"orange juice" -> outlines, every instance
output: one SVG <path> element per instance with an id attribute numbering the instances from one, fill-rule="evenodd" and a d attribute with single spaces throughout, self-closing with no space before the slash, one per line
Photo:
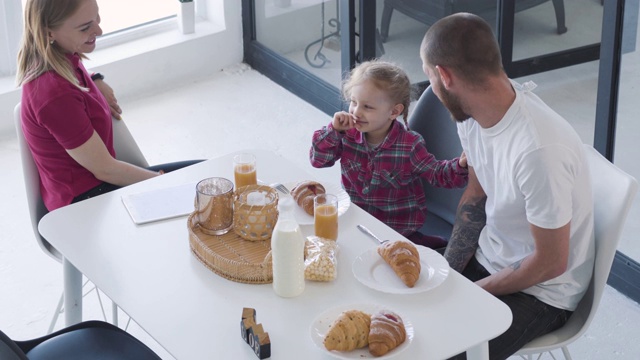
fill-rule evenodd
<path id="1" fill-rule="evenodd" d="M 240 188 L 247 185 L 257 185 L 257 175 L 255 165 L 251 164 L 237 164 L 234 169 L 234 174 L 236 190 Z"/>
<path id="2" fill-rule="evenodd" d="M 315 219 L 315 234 L 316 236 L 328 239 L 337 240 L 338 234 L 338 215 L 337 206 L 330 204 L 316 205 L 314 217 Z"/>

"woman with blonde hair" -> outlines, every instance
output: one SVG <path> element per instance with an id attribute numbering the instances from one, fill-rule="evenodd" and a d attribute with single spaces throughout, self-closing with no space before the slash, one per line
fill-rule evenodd
<path id="1" fill-rule="evenodd" d="M 119 119 L 120 109 L 112 90 L 100 74 L 91 74 L 83 67 L 82 60 L 95 49 L 96 40 L 102 33 L 98 6 L 96 0 L 30 0 L 26 3 L 23 38 L 18 55 L 17 84 L 22 87 L 21 114 L 22 128 L 40 175 L 43 200 L 47 208 L 51 210 L 113 190 L 117 188 L 160 175 L 164 172 L 190 165 L 197 161 L 182 162 L 145 169 L 117 160 L 113 144 L 112 115 Z"/>

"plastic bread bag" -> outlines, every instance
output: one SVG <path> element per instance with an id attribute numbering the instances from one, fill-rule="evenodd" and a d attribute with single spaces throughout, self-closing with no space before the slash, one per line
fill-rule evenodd
<path id="1" fill-rule="evenodd" d="M 337 260 L 338 246 L 336 241 L 315 236 L 310 236 L 306 238 L 305 249 L 305 279 L 313 281 L 333 281 L 337 276 Z"/>

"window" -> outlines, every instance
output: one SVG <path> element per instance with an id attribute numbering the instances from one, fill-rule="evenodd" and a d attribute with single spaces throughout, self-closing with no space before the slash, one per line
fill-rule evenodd
<path id="1" fill-rule="evenodd" d="M 101 26 L 105 35 L 121 30 L 167 18 L 176 15 L 180 4 L 177 0 L 103 0 L 98 2 L 100 8 L 101 22 Z"/>
<path id="2" fill-rule="evenodd" d="M 101 23 L 103 34 L 99 39 L 100 49 L 172 29 L 177 27 L 176 16 L 179 10 L 180 2 L 176 0 L 97 0 L 100 7 Z M 0 78 L 15 73 L 17 52 L 22 33 L 23 25 L 22 21 L 25 7 L 29 0 L 0 0 Z M 204 3 L 198 7 L 204 9 Z"/>
<path id="3" fill-rule="evenodd" d="M 179 2 L 176 0 L 98 0 L 101 18 L 101 26 L 105 35 L 140 25 L 174 16 L 177 14 Z M 27 0 L 21 0 L 23 9 L 24 10 Z"/>
<path id="4" fill-rule="evenodd" d="M 177 14 L 181 6 L 179 0 L 96 0 L 100 7 L 101 23 L 103 34 L 98 40 L 98 49 L 104 49 L 161 34 L 171 34 L 167 38 L 169 42 L 181 41 L 175 36 L 178 30 Z M 3 91 L 5 79 L 16 73 L 16 57 L 20 40 L 22 35 L 24 10 L 28 0 L 0 0 L 0 95 Z M 224 16 L 218 16 L 224 13 L 224 5 L 226 0 L 202 0 L 194 2 L 195 8 L 196 22 L 209 23 L 208 17 L 214 15 L 214 23 L 224 26 Z"/>
<path id="5" fill-rule="evenodd" d="M 11 74 L 15 72 L 18 47 L 22 32 L 22 19 L 21 14 L 22 8 L 20 4 L 20 0 L 4 0 L 0 2 L 0 77 Z"/>

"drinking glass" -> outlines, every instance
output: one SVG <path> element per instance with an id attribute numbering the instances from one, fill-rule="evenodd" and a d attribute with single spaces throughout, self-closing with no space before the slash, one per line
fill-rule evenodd
<path id="1" fill-rule="evenodd" d="M 239 189 L 244 186 L 257 184 L 256 159 L 254 155 L 249 153 L 244 153 L 234 156 L 233 162 L 234 168 L 234 176 L 236 189 Z"/>
<path id="2" fill-rule="evenodd" d="M 195 204 L 198 223 L 203 232 L 210 235 L 221 235 L 226 233 L 233 227 L 233 184 L 229 179 L 218 177 L 212 177 L 200 181 L 196 186 L 196 204 Z"/>
<path id="3" fill-rule="evenodd" d="M 315 235 L 326 239 L 337 240 L 338 234 L 338 199 L 336 195 L 330 194 L 315 195 L 314 202 L 314 215 Z"/>

